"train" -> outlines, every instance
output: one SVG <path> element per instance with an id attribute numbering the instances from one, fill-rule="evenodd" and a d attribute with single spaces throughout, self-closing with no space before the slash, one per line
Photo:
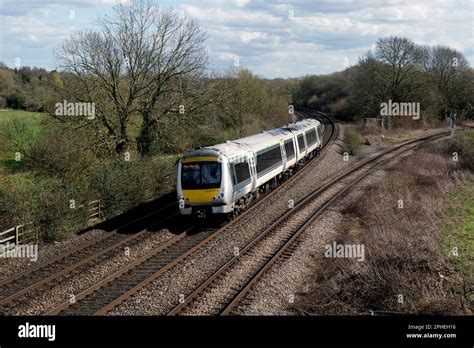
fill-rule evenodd
<path id="1" fill-rule="evenodd" d="M 317 120 L 308 118 L 275 129 L 208 147 L 196 148 L 179 159 L 177 173 L 177 192 L 180 214 L 193 216 L 199 219 L 205 219 L 212 216 L 232 219 L 246 209 L 262 195 L 284 182 L 309 160 L 319 154 L 322 147 L 321 132 L 321 123 Z"/>

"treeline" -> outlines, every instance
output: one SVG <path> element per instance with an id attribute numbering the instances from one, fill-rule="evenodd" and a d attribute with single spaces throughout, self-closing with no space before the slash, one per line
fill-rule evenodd
<path id="1" fill-rule="evenodd" d="M 0 109 L 9 108 L 37 112 L 41 112 L 45 111 L 45 105 L 47 100 L 52 98 L 54 91 L 54 81 L 58 79 L 60 74 L 54 71 L 50 72 L 43 68 L 31 67 L 24 67 L 12 69 L 8 68 L 4 63 L 0 62 Z"/>
<path id="2" fill-rule="evenodd" d="M 455 110 L 459 118 L 474 118 L 474 71 L 469 65 L 464 55 L 456 50 L 445 46 L 428 47 L 419 45 L 406 38 L 398 37 L 379 38 L 374 50 L 361 57 L 356 65 L 339 72 L 327 75 L 317 75 L 307 76 L 299 81 L 292 94 L 296 103 L 312 107 L 335 114 L 339 118 L 346 120 L 355 120 L 367 117 L 376 117 L 380 115 L 381 103 L 394 102 L 411 102 L 420 103 L 421 115 L 424 121 L 442 120 Z"/>

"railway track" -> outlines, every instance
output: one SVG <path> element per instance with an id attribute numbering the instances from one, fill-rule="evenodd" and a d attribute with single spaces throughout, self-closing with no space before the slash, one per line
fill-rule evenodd
<path id="1" fill-rule="evenodd" d="M 361 163 L 350 168 L 335 178 L 329 180 L 297 203 L 294 208 L 290 210 L 252 240 L 236 255 L 209 277 L 180 303 L 167 314 L 169 315 L 192 314 L 202 314 L 198 309 L 203 307 L 206 314 L 212 314 L 229 315 L 235 313 L 253 287 L 263 275 L 279 260 L 288 258 L 296 248 L 302 234 L 322 212 L 351 188 L 382 165 L 392 160 L 403 153 L 417 148 L 427 141 L 434 140 L 448 134 L 444 132 L 404 143 L 383 152 Z M 332 190 L 338 186 L 342 187 L 331 195 L 321 203 L 317 203 L 327 191 Z M 208 298 L 213 296 L 213 292 L 219 294 L 218 299 L 210 302 Z M 246 267 L 248 271 L 241 271 Z"/>
<path id="2" fill-rule="evenodd" d="M 218 229 L 207 229 L 201 230 L 197 227 L 190 228 L 187 232 L 176 236 L 158 248 L 151 251 L 147 254 L 77 295 L 74 299 L 74 303 L 67 301 L 44 314 L 51 315 L 104 315 L 135 294 L 141 289 L 155 280 L 163 274 L 189 257 L 204 246 L 224 233 L 233 225 L 239 222 L 247 213 L 250 209 L 254 209 L 279 191 L 283 189 L 287 183 L 295 180 L 310 167 L 308 163 L 282 185 L 266 194 L 247 210 L 229 223 Z M 327 151 L 328 144 L 336 139 L 337 134 L 335 124 L 326 116 L 317 114 L 317 117 L 326 119 L 323 138 L 326 139 L 321 153 Z M 301 113 L 314 118 L 315 114 Z M 316 157 L 309 162 L 314 162 Z"/>
<path id="3" fill-rule="evenodd" d="M 67 301 L 45 313 L 51 315 L 92 314 L 101 315 L 106 314 L 166 272 L 185 260 L 209 242 L 217 238 L 246 215 L 247 211 L 220 229 L 202 229 L 193 226 L 184 233 L 179 234 L 145 255 L 75 296 L 73 303 Z M 46 268 L 40 267 L 34 267 L 42 271 L 43 277 L 40 281 L 28 286 L 22 285 L 18 291 L 10 290 L 9 295 L 0 299 L 0 309 L 13 303 L 13 301 L 53 281 L 73 272 L 114 250 L 130 243 L 134 240 L 138 241 L 144 230 L 134 235 L 130 236 L 98 251 L 92 251 L 89 256 L 67 261 L 73 265 L 63 267 L 58 272 L 52 271 L 50 276 L 44 278 Z M 269 267 L 279 258 L 290 250 L 294 244 L 294 239 L 300 235 L 304 229 L 303 225 L 297 232 L 293 232 L 284 239 L 285 243 L 277 254 L 265 258 L 265 266 L 251 277 L 248 283 L 237 292 L 234 299 L 229 303 L 230 309 L 223 309 L 222 314 L 229 314 L 237 306 L 260 276 L 258 274 L 265 272 L 265 267 Z M 327 150 L 328 144 L 334 141 L 337 135 L 336 127 L 329 117 L 323 113 L 303 111 L 302 115 L 320 118 L 324 122 L 323 144 L 322 154 Z M 199 294 L 224 274 L 225 270 L 216 272 L 209 284 L 199 288 L 182 303 L 169 314 L 179 314 L 189 306 Z M 288 182 L 293 181 L 309 168 L 309 164 L 301 169 L 284 184 L 266 194 L 249 209 L 253 209 L 274 194 L 285 187 Z M 231 260 L 223 266 L 228 269 L 240 256 L 244 255 L 256 244 L 266 236 L 260 235 L 250 245 L 240 252 L 238 257 Z M 94 243 L 92 242 L 83 249 L 94 248 Z M 384 155 L 397 149 L 398 147 L 380 154 Z M 58 257 L 56 261 L 58 262 L 66 259 Z M 4 281 L 0 286 L 7 285 L 8 281 Z M 423 141 L 424 138 L 412 141 L 414 142 Z M 296 207 L 291 212 L 301 209 Z M 401 144 L 405 146 L 412 142 Z M 29 270 L 30 274 L 35 270 Z M 72 255 L 74 251 L 67 254 Z M 168 206 L 176 205 L 172 203 Z"/>
<path id="4" fill-rule="evenodd" d="M 53 258 L 37 264 L 15 275 L 0 282 L 0 313 L 5 314 L 9 313 L 20 304 L 23 299 L 35 291 L 48 289 L 53 287 L 66 277 L 76 274 L 89 265 L 100 260 L 108 257 L 124 247 L 136 245 L 148 237 L 147 230 L 143 229 L 137 233 L 129 235 L 118 233 L 118 229 L 124 229 L 134 224 L 159 217 L 160 219 L 156 224 L 162 223 L 177 216 L 176 207 L 176 203 L 170 203 L 150 213 L 144 215 L 132 221 L 122 225 L 114 231 L 93 239 L 84 244 L 66 251 Z"/>

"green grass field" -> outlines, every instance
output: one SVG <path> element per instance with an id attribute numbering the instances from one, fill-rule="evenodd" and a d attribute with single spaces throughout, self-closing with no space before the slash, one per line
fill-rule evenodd
<path id="1" fill-rule="evenodd" d="M 474 275 L 474 185 L 469 183 L 459 187 L 453 192 L 448 197 L 443 217 L 445 227 L 442 236 L 442 243 L 446 254 L 451 262 L 455 265 L 457 269 L 464 273 L 467 277 Z"/>
<path id="2" fill-rule="evenodd" d="M 0 112 L 0 176 L 15 173 L 21 170 L 22 167 L 21 162 L 15 161 L 15 155 L 16 149 L 14 149 L 10 141 L 4 135 L 7 130 L 15 120 L 17 120 L 25 124 L 26 132 L 25 136 L 35 136 L 39 134 L 42 128 L 42 122 L 45 118 L 47 114 L 18 110 L 2 109 Z"/>
<path id="3" fill-rule="evenodd" d="M 42 113 L 25 111 L 24 110 L 2 109 L 0 109 L 0 123 L 3 124 L 10 122 L 16 119 L 20 119 L 28 121 L 31 121 L 32 125 L 39 124 L 39 121 L 44 118 L 46 114 Z"/>

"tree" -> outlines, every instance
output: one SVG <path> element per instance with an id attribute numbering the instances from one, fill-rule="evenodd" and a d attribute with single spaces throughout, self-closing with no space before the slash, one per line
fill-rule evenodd
<path id="1" fill-rule="evenodd" d="M 71 77 L 65 89 L 71 91 L 72 97 L 78 101 L 95 102 L 96 112 L 96 119 L 106 131 L 109 138 L 114 142 L 115 152 L 119 154 L 129 147 L 131 141 L 128 129 L 129 123 L 133 117 L 141 118 L 142 123 L 138 143 L 138 149 L 143 155 L 148 152 L 156 134 L 156 122 L 159 115 L 155 114 L 157 103 L 186 86 L 182 81 L 203 75 L 207 60 L 205 45 L 206 35 L 195 20 L 187 19 L 172 9 L 159 9 L 155 0 L 137 0 L 128 5 L 115 5 L 113 14 L 99 19 L 100 31 L 84 31 L 75 34 L 61 45 L 57 55 L 60 65 Z"/>
<path id="2" fill-rule="evenodd" d="M 254 76 L 249 70 L 243 69 L 231 69 L 222 81 L 222 88 L 225 92 L 225 97 L 221 100 L 219 116 L 220 123 L 224 125 L 224 127 L 235 130 L 237 136 L 243 135 L 254 129 L 263 129 L 289 122 L 291 118 L 288 112 L 289 97 L 283 95 L 283 91 L 269 82 Z"/>
<path id="3" fill-rule="evenodd" d="M 373 117 L 379 114 L 380 110 L 380 103 L 387 99 L 386 84 L 387 78 L 384 73 L 384 65 L 380 62 L 369 52 L 367 55 L 359 59 L 359 63 L 355 68 L 353 81 L 352 94 L 352 99 L 357 111 L 359 117 Z"/>
<path id="4" fill-rule="evenodd" d="M 386 74 L 387 78 L 384 92 L 387 93 L 388 97 L 394 101 L 400 101 L 403 96 L 403 86 L 410 77 L 410 73 L 420 67 L 427 53 L 425 49 L 406 38 L 398 37 L 379 38 L 376 46 L 375 55 L 376 59 L 387 66 Z"/>
<path id="5" fill-rule="evenodd" d="M 441 101 L 442 108 L 439 115 L 441 119 L 448 116 L 450 110 L 456 109 L 460 111 L 468 108 L 468 102 L 465 97 L 465 92 L 469 85 L 469 63 L 463 54 L 451 48 L 443 46 L 436 46 L 430 50 L 429 58 L 426 60 L 424 68 L 435 88 Z"/>

